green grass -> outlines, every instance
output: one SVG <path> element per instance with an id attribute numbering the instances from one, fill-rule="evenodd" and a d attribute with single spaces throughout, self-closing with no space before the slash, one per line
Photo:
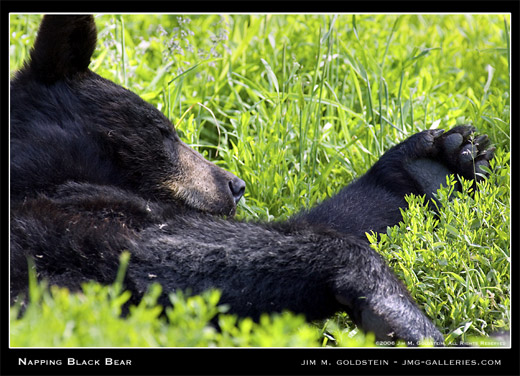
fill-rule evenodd
<path id="1" fill-rule="evenodd" d="M 434 127 L 447 129 L 460 123 L 470 123 L 489 135 L 498 150 L 490 179 L 481 186 L 472 199 L 466 192 L 450 202 L 439 197 L 444 206 L 436 218 L 415 198 L 401 225 L 394 227 L 375 246 L 407 286 L 415 299 L 450 341 L 486 335 L 509 327 L 510 293 L 510 213 L 509 162 L 510 136 L 509 15 L 227 15 L 155 16 L 149 15 L 97 16 L 99 43 L 90 67 L 99 74 L 133 90 L 162 111 L 173 122 L 182 138 L 205 156 L 245 180 L 248 188 L 236 215 L 241 219 L 284 219 L 301 209 L 322 201 L 363 173 L 390 147 L 418 131 Z M 270 319 L 274 322 L 230 324 L 228 332 L 210 334 L 206 342 L 169 342 L 168 331 L 182 330 L 182 318 L 175 326 L 157 319 L 153 307 L 143 308 L 145 314 L 122 319 L 116 313 L 95 312 L 104 304 L 110 305 L 106 295 L 71 295 L 62 290 L 53 290 L 53 297 L 35 299 L 23 319 L 11 321 L 11 341 L 22 346 L 38 345 L 142 346 L 237 345 L 351 345 L 349 337 L 357 331 L 342 313 L 323 323 L 305 324 L 292 314 Z M 10 69 L 14 72 L 26 59 L 41 17 L 36 15 L 11 16 Z M 46 328 L 54 309 L 64 315 L 56 318 L 55 337 L 34 328 Z M 89 329 L 94 319 L 100 332 L 114 332 L 115 338 L 103 343 Z M 116 336 L 118 324 L 135 329 L 124 338 Z M 144 331 L 148 327 L 147 338 L 134 341 L 128 338 Z M 68 330 L 58 325 L 59 320 L 72 323 Z M 263 339 L 251 339 L 252 333 L 264 333 Z M 294 332 L 280 337 L 285 327 Z M 302 342 L 297 328 L 305 328 Z M 323 332 L 334 333 L 333 342 Z M 86 314 L 67 314 L 78 309 Z M 207 309 L 216 309 L 212 299 Z M 264 342 L 276 337 L 280 342 Z"/>

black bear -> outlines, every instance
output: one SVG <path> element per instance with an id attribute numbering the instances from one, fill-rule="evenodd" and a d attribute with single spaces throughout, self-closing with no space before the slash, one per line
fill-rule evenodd
<path id="1" fill-rule="evenodd" d="M 88 67 L 96 42 L 96 29 L 93 16 L 44 16 L 29 62 L 11 80 L 10 136 L 11 200 L 10 242 L 11 302 L 27 291 L 28 281 L 28 258 L 33 258 L 38 277 L 76 291 L 88 279 L 112 284 L 118 268 L 120 252 L 127 250 L 132 254 L 124 284 L 137 303 L 152 282 L 160 282 L 165 292 L 160 303 L 168 304 L 167 293 L 179 289 L 199 293 L 212 287 L 222 290 L 221 302 L 229 305 L 232 313 L 258 318 L 261 313 L 287 310 L 305 314 L 308 319 L 325 318 L 340 310 L 346 311 L 357 325 L 381 339 L 401 339 L 415 343 L 427 337 L 442 345 L 444 337 L 414 303 L 406 290 L 375 251 L 371 249 L 364 234 L 370 231 L 381 232 L 401 219 L 400 208 L 406 207 L 405 194 L 431 195 L 451 172 L 469 179 L 480 179 L 480 166 L 487 166 L 494 153 L 486 136 L 473 137 L 473 127 L 459 126 L 449 131 L 431 130 L 420 132 L 388 151 L 365 175 L 332 198 L 310 210 L 304 210 L 288 221 L 262 224 L 235 221 L 231 218 L 246 186 L 243 181 L 211 163 L 181 142 L 170 122 L 162 113 L 130 91 L 93 73 Z"/>

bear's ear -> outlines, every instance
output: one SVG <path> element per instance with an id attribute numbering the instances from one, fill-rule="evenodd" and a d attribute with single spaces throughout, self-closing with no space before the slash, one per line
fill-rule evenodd
<path id="1" fill-rule="evenodd" d="M 97 32 L 94 19 L 92 15 L 46 15 L 42 20 L 34 46 L 31 52 L 31 58 L 27 68 L 35 75 L 37 79 L 49 84 L 63 78 L 69 77 L 79 72 L 86 71 L 95 48 L 97 37 Z"/>

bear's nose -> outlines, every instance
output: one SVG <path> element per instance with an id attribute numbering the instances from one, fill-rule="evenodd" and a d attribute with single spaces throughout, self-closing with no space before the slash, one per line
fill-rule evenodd
<path id="1" fill-rule="evenodd" d="M 237 203 L 244 194 L 246 185 L 245 182 L 237 177 L 236 177 L 230 181 L 229 182 L 229 187 L 234 199 L 235 204 Z"/>

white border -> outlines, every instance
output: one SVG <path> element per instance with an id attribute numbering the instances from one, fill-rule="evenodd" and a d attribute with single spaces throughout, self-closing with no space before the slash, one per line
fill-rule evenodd
<path id="1" fill-rule="evenodd" d="M 513 101 L 512 79 L 513 53 L 513 36 L 511 32 L 513 16 L 511 12 L 475 12 L 463 13 L 459 12 L 447 13 L 440 12 L 436 13 L 406 12 L 306 12 L 299 13 L 279 12 L 207 12 L 203 13 L 191 12 L 151 12 L 147 13 L 137 12 L 105 13 L 73 12 L 9 12 L 8 33 L 9 40 L 8 44 L 10 48 L 10 23 L 12 15 L 40 15 L 47 14 L 58 15 L 93 14 L 96 19 L 100 16 L 111 16 L 122 15 L 126 16 L 139 15 L 196 15 L 200 16 L 209 15 L 372 15 L 376 14 L 389 15 L 441 15 L 445 16 L 462 15 L 509 15 L 509 54 L 510 58 L 509 67 L 510 120 L 509 122 L 510 154 L 513 155 L 512 140 L 513 126 L 511 105 Z M 8 316 L 9 320 L 9 349 L 27 349 L 31 350 L 44 349 L 140 349 L 233 349 L 237 350 L 244 349 L 253 349 L 257 350 L 268 349 L 282 350 L 287 349 L 339 349 L 335 347 L 164 347 L 65 347 L 12 347 L 10 343 L 11 326 L 10 286 L 9 291 Z M 430 347 L 426 348 L 414 347 L 345 347 L 340 349 L 393 350 L 406 349 L 411 350 L 431 349 L 440 350 L 469 349 L 461 347 Z M 513 337 L 513 304 L 510 304 L 510 326 L 509 333 L 510 337 L 509 346 L 499 347 L 472 347 L 470 350 L 511 349 Z M 511 279 L 512 275 L 513 256 L 510 252 L 510 301 L 515 296 Z M 10 159 L 11 151 L 9 142 L 9 165 L 8 176 L 9 184 L 8 193 L 10 198 Z M 8 67 L 9 83 L 12 79 L 11 70 L 11 62 L 9 61 Z M 10 89 L 8 98 L 9 108 L 9 140 L 10 138 Z M 514 191 L 514 182 L 510 175 L 510 192 Z M 510 160 L 511 169 L 515 171 L 512 156 Z M 511 233 L 509 239 L 510 251 L 512 247 Z M 510 215 L 510 224 L 512 229 L 513 219 Z M 512 198 L 510 194 L 509 203 L 510 210 Z M 9 266 L 8 277 L 10 282 L 10 268 Z M 10 266 L 10 251 L 8 258 Z M 9 213 L 10 211 L 10 199 L 9 201 Z M 10 217 L 8 221 L 10 229 Z M 10 232 L 9 234 L 9 245 L 10 243 Z"/>

